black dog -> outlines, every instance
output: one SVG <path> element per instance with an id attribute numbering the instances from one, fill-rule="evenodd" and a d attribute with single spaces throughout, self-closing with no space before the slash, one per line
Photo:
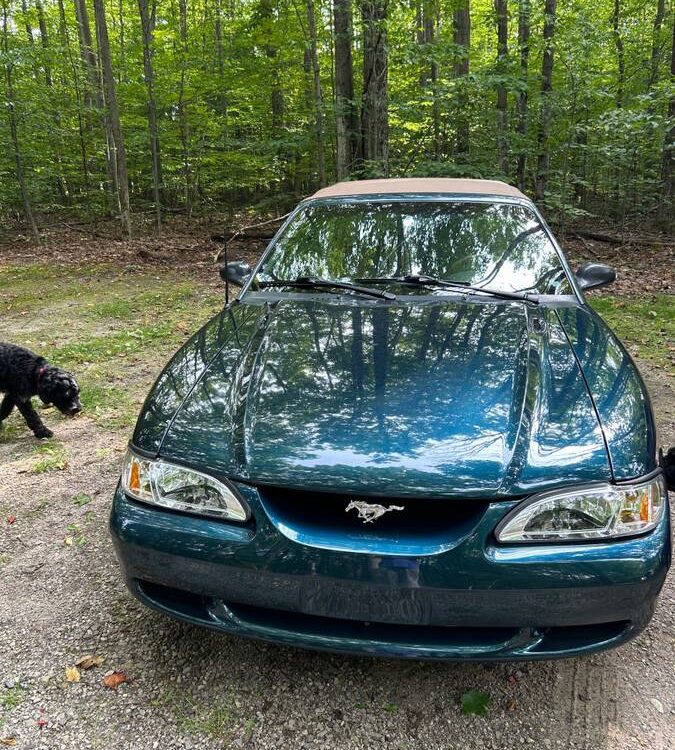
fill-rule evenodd
<path id="1" fill-rule="evenodd" d="M 669 449 L 665 455 L 661 450 L 660 463 L 664 471 L 667 485 L 669 490 L 675 492 L 675 446 Z"/>
<path id="2" fill-rule="evenodd" d="M 24 348 L 0 342 L 0 391 L 6 394 L 0 405 L 0 424 L 9 415 L 16 405 L 29 427 L 38 438 L 47 438 L 54 435 L 43 423 L 31 403 L 32 396 L 38 395 L 45 405 L 54 404 L 64 415 L 73 416 L 82 410 L 79 398 L 79 388 L 74 378 L 69 374 L 47 363 L 45 359 Z"/>

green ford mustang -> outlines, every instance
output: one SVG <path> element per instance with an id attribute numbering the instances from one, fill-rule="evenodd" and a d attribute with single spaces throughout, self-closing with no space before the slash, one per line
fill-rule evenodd
<path id="1" fill-rule="evenodd" d="M 145 604 L 180 619 L 226 632 L 313 648 L 355 653 L 435 659 L 509 659 L 562 657 L 621 644 L 647 626 L 671 560 L 667 489 L 658 461 L 654 421 L 646 389 L 626 350 L 584 300 L 583 289 L 613 281 L 612 268 L 590 263 L 573 273 L 535 206 L 517 190 L 497 181 L 409 179 L 334 184 L 301 203 L 276 235 L 255 270 L 234 261 L 223 268 L 225 281 L 243 290 L 179 350 L 160 375 L 141 411 L 113 502 L 110 529 L 129 589 Z"/>

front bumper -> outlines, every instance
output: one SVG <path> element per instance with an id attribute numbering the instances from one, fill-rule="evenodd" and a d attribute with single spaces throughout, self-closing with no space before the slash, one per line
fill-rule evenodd
<path id="1" fill-rule="evenodd" d="M 562 546 L 499 546 L 493 542 L 492 530 L 512 503 L 491 503 L 473 530 L 451 549 L 419 558 L 344 552 L 316 548 L 285 538 L 267 518 L 252 488 L 241 488 L 255 516 L 255 526 L 247 527 L 179 514 L 135 503 L 117 488 L 110 520 L 111 535 L 129 588 L 143 603 L 180 619 L 219 630 L 293 645 L 342 652 L 413 658 L 507 660 L 564 657 L 615 646 L 638 634 L 648 623 L 671 561 L 669 513 L 656 529 L 643 537 L 613 542 Z"/>

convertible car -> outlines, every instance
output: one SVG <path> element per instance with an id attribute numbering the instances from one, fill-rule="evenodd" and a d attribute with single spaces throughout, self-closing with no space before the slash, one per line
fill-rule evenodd
<path id="1" fill-rule="evenodd" d="M 645 386 L 624 347 L 586 302 L 583 291 L 614 280 L 611 267 L 590 263 L 573 272 L 534 204 L 516 189 L 495 180 L 395 179 L 339 183 L 301 202 L 274 237 L 255 269 L 232 261 L 221 271 L 227 286 L 240 285 L 242 291 L 180 349 L 159 376 L 139 416 L 113 502 L 110 528 L 126 583 L 140 601 L 168 615 L 225 632 L 299 646 L 343 652 L 429 659 L 533 659 L 571 656 L 622 644 L 648 624 L 670 563 L 671 551 L 667 487 L 658 461 L 654 420 Z"/>

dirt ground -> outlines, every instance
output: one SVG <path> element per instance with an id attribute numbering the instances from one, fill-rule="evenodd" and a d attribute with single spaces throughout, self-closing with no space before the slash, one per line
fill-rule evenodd
<path id="1" fill-rule="evenodd" d="M 0 744 L 32 750 L 107 748 L 136 750 L 227 747 L 364 749 L 571 748 L 622 750 L 647 747 L 658 750 L 675 747 L 675 581 L 669 575 L 651 626 L 623 648 L 591 657 L 555 662 L 471 665 L 404 662 L 325 655 L 226 636 L 174 622 L 141 606 L 128 594 L 120 578 L 107 529 L 109 507 L 129 429 L 85 415 L 67 421 L 48 411 L 44 419 L 56 430 L 59 446 L 42 452 L 14 415 L 8 439 L 0 440 Z M 675 377 L 666 369 L 639 362 L 653 399 L 663 445 L 675 445 Z M 474 689 L 485 692 L 492 699 L 487 717 L 465 716 L 458 705 L 463 692 Z M 134 410 L 162 363 L 158 360 L 133 375 Z M 80 670 L 79 681 L 69 681 L 66 671 L 86 654 L 103 657 L 102 665 Z M 124 672 L 128 680 L 116 689 L 106 688 L 101 681 L 111 671 Z M 207 273 L 212 244 L 205 240 L 196 263 Z M 144 265 L 131 250 L 126 261 L 128 266 Z M 18 251 L 11 260 L 25 261 Z"/>

